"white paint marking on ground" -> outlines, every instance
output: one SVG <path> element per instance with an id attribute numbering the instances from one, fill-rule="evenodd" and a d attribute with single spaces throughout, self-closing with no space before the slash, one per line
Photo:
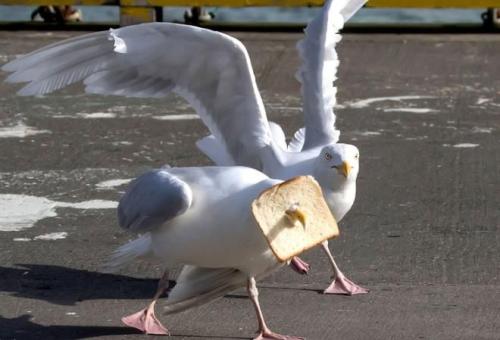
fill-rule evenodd
<path id="1" fill-rule="evenodd" d="M 454 144 L 453 147 L 458 148 L 474 148 L 479 146 L 479 144 L 471 143 L 457 143 L 459 144 Z"/>
<path id="2" fill-rule="evenodd" d="M 25 195 L 7 194 L 0 194 L 0 231 L 18 231 L 33 227 L 36 222 L 45 218 L 57 216 L 56 207 L 63 207 L 79 209 L 111 209 L 117 207 L 117 202 L 101 200 L 93 200 L 75 203 L 61 202 L 53 201 L 43 197 Z"/>
<path id="3" fill-rule="evenodd" d="M 58 202 L 54 202 L 57 203 L 57 207 L 65 207 L 79 209 L 111 209 L 116 208 L 118 204 L 114 201 L 102 200 L 88 200 L 90 201 L 85 201 L 76 203 Z"/>
<path id="4" fill-rule="evenodd" d="M 116 118 L 116 113 L 108 112 L 97 112 L 93 113 L 78 113 L 77 116 L 86 119 L 103 119 Z"/>
<path id="5" fill-rule="evenodd" d="M 116 146 L 119 145 L 132 145 L 133 143 L 129 141 L 120 141 L 116 142 L 111 143 Z"/>
<path id="6" fill-rule="evenodd" d="M 126 106 L 114 106 L 108 109 L 111 111 L 114 112 L 124 113 L 126 110 Z"/>
<path id="7" fill-rule="evenodd" d="M 22 195 L 2 194 L 0 197 L 0 231 L 18 231 L 32 227 L 35 223 L 37 221 L 47 217 L 53 217 L 57 215 L 54 209 L 56 203 L 43 197 L 39 197 Z"/>
<path id="8" fill-rule="evenodd" d="M 301 111 L 302 109 L 302 107 L 295 107 L 279 105 L 268 104 L 268 105 L 271 109 L 278 110 L 295 111 Z"/>
<path id="9" fill-rule="evenodd" d="M 406 100 L 415 100 L 435 98 L 434 96 L 425 96 L 411 95 L 406 96 L 397 96 L 379 97 L 369 98 L 361 100 L 353 101 L 344 103 L 343 105 L 348 107 L 355 108 L 364 108 L 369 106 L 374 103 L 386 101 L 395 101 L 400 102 Z"/>
<path id="10" fill-rule="evenodd" d="M 481 105 L 488 102 L 492 100 L 493 99 L 487 98 L 480 97 L 480 99 L 479 97 L 476 103 L 477 105 Z"/>
<path id="11" fill-rule="evenodd" d="M 39 130 L 35 128 L 26 125 L 22 122 L 18 122 L 15 126 L 1 127 L 0 130 L 0 138 L 23 138 L 34 135 L 48 133 L 52 133 L 48 130 Z"/>
<path id="12" fill-rule="evenodd" d="M 31 241 L 31 238 L 14 238 L 13 241 L 26 242 Z"/>
<path id="13" fill-rule="evenodd" d="M 408 137 L 404 139 L 410 141 L 419 140 L 423 140 L 428 138 L 428 136 L 418 136 L 416 137 Z"/>
<path id="14" fill-rule="evenodd" d="M 53 232 L 55 233 L 50 233 L 41 235 L 34 237 L 34 240 L 55 240 L 64 239 L 67 237 L 68 233 L 66 232 Z"/>
<path id="15" fill-rule="evenodd" d="M 381 135 L 381 132 L 375 131 L 362 131 L 358 132 L 355 132 L 356 135 L 365 136 L 376 136 Z"/>
<path id="16" fill-rule="evenodd" d="M 398 108 L 391 108 L 383 109 L 384 112 L 403 112 L 419 114 L 435 113 L 439 112 L 438 110 L 427 108 L 406 108 L 400 107 Z"/>
<path id="17" fill-rule="evenodd" d="M 68 115 L 56 114 L 57 115 L 52 115 L 51 118 L 59 119 L 62 118 L 68 118 L 72 119 L 79 118 L 72 115 Z"/>
<path id="18" fill-rule="evenodd" d="M 72 316 L 77 316 L 77 313 L 75 312 L 68 312 L 64 314 L 67 314 L 65 315 Z"/>
<path id="19" fill-rule="evenodd" d="M 78 119 L 105 119 L 116 118 L 116 113 L 110 112 L 95 112 L 93 113 L 77 113 L 69 115 L 67 114 L 63 114 L 53 115 L 52 118 L 56 118 L 57 119 L 61 118 Z"/>
<path id="20" fill-rule="evenodd" d="M 113 179 L 111 180 L 103 181 L 96 184 L 96 187 L 101 190 L 106 190 L 113 189 L 120 186 L 130 182 L 133 179 Z"/>
<path id="21" fill-rule="evenodd" d="M 165 120 L 169 121 L 178 120 L 187 120 L 200 119 L 200 117 L 196 114 L 176 114 L 174 115 L 168 115 L 158 116 L 154 116 L 151 118 L 158 120 Z"/>
<path id="22" fill-rule="evenodd" d="M 46 37 L 55 35 L 52 33 L 54 32 L 42 32 L 38 33 L 38 32 L 36 33 L 29 33 L 22 35 L 25 37 L 33 38 Z M 19 55 L 17 56 L 21 56 L 23 55 Z"/>
<path id="23" fill-rule="evenodd" d="M 486 128 L 474 127 L 472 130 L 473 133 L 492 133 L 493 129 L 494 128 Z"/>

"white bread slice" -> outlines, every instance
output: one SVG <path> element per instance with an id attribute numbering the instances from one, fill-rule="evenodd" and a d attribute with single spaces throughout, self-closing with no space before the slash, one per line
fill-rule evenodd
<path id="1" fill-rule="evenodd" d="M 299 176 L 272 187 L 262 192 L 252 203 L 252 213 L 276 257 L 283 262 L 317 245 L 326 240 L 339 235 L 339 230 L 336 222 L 323 196 L 320 186 L 312 176 Z M 305 216 L 305 227 L 300 221 L 290 218 L 285 212 L 295 205 Z"/>

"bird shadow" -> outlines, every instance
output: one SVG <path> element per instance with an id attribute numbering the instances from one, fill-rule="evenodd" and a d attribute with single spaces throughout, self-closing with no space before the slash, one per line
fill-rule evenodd
<path id="1" fill-rule="evenodd" d="M 259 284 L 259 288 L 265 289 L 278 290 L 284 290 L 301 291 L 305 291 L 314 292 L 322 295 L 324 291 L 323 289 L 306 287 L 301 287 L 285 286 L 281 286 L 261 284 L 260 286 Z"/>
<path id="2" fill-rule="evenodd" d="M 11 319 L 0 316 L 0 321 L 1 339 L 64 339 L 71 340 L 93 338 L 105 336 L 112 336 L 139 335 L 143 333 L 128 327 L 106 326 L 91 326 L 69 325 L 49 325 L 47 326 L 38 324 L 32 321 L 32 316 L 25 314 Z M 173 333 L 172 336 L 177 337 L 198 339 L 250 339 L 247 337 L 228 336 L 212 335 L 182 334 L 177 334 Z"/>
<path id="3" fill-rule="evenodd" d="M 17 264 L 16 267 L 0 267 L 0 291 L 7 292 L 16 297 L 41 300 L 60 305 L 75 305 L 80 302 L 90 300 L 109 299 L 139 299 L 146 300 L 151 298 L 157 287 L 158 279 L 146 278 L 139 278 L 118 274 L 110 274 L 71 268 L 54 265 L 30 264 Z M 298 287 L 269 285 L 264 283 L 259 288 L 269 289 L 313 291 L 321 295 L 322 291 L 311 287 Z M 224 297 L 232 299 L 247 299 L 246 294 L 242 295 L 231 293 Z M 171 288 L 175 285 L 175 281 L 169 282 Z"/>
<path id="4" fill-rule="evenodd" d="M 0 291 L 9 292 L 14 296 L 19 297 L 46 301 L 51 303 L 63 305 L 74 305 L 79 302 L 88 300 L 109 299 L 150 299 L 157 287 L 158 279 L 140 279 L 124 275 L 103 273 L 51 265 L 29 264 L 18 264 L 16 268 L 10 267 L 0 267 Z"/>
<path id="5" fill-rule="evenodd" d="M 116 335 L 120 335 L 139 334 L 139 332 L 133 329 L 125 327 L 107 326 L 85 326 L 63 325 L 51 325 L 47 326 L 38 324 L 31 320 L 32 316 L 26 314 L 11 319 L 0 316 L 1 339 L 83 339 L 93 337 Z"/>

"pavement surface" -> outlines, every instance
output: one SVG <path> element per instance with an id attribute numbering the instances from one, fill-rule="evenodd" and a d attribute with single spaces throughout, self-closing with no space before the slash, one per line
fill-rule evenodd
<path id="1" fill-rule="evenodd" d="M 325 256 L 316 248 L 302 257 L 313 266 L 308 276 L 300 276 L 286 268 L 259 282 L 261 302 L 271 328 L 282 333 L 304 336 L 308 339 L 500 339 L 500 57 L 500 35 L 348 34 L 340 45 L 338 125 L 342 141 L 359 146 L 361 166 L 356 204 L 340 225 L 341 237 L 330 244 L 341 268 L 348 277 L 371 290 L 369 294 L 354 296 L 325 296 L 320 293 L 329 283 L 330 270 Z M 72 339 L 91 338 L 146 339 L 143 335 L 122 326 L 119 317 L 140 310 L 153 295 L 160 270 L 157 265 L 139 262 L 116 274 L 102 274 L 98 268 L 114 249 L 132 237 L 118 228 L 113 207 L 124 189 L 121 184 L 145 170 L 168 163 L 173 166 L 197 166 L 211 164 L 193 144 L 208 132 L 183 99 L 141 100 L 83 95 L 79 85 L 40 99 L 15 97 L 16 87 L 0 82 L 0 339 Z M 301 35 L 294 33 L 232 33 L 248 47 L 269 117 L 282 125 L 289 137 L 302 125 L 300 90 L 293 76 L 299 62 L 294 46 Z M 237 291 L 211 304 L 173 316 L 161 316 L 175 339 L 250 339 L 257 327 L 253 309 L 244 291 Z M 0 32 L 0 63 L 36 48 L 82 32 L 5 32 Z"/>

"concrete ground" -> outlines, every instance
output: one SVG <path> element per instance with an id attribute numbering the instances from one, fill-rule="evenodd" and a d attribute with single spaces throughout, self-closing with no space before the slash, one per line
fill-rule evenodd
<path id="1" fill-rule="evenodd" d="M 302 256 L 313 266 L 308 276 L 299 276 L 287 268 L 259 282 L 263 310 L 274 330 L 313 339 L 500 339 L 500 74 L 500 35 L 379 35 L 346 35 L 339 48 L 340 57 L 338 122 L 342 141 L 357 145 L 362 153 L 356 205 L 341 223 L 341 237 L 330 243 L 339 264 L 350 278 L 371 290 L 370 294 L 355 296 L 324 296 L 320 292 L 328 284 L 330 271 L 325 257 L 316 249 Z M 199 120 L 191 119 L 194 112 L 180 99 L 140 100 L 82 95 L 79 85 L 43 98 L 23 98 L 14 96 L 16 87 L 1 82 L 0 95 L 0 339 L 69 339 L 92 338 L 145 339 L 143 335 L 122 326 L 120 317 L 142 308 L 153 294 L 160 268 L 146 263 L 136 263 L 116 275 L 99 273 L 99 266 L 113 250 L 131 237 L 118 228 L 113 207 L 123 189 L 122 181 L 151 168 L 167 163 L 173 166 L 195 166 L 211 164 L 196 148 L 194 142 L 208 132 Z M 300 91 L 294 76 L 299 61 L 293 46 L 302 35 L 293 33 L 231 33 L 242 40 L 249 50 L 269 117 L 282 125 L 290 137 L 302 124 Z M 178 315 L 161 317 L 176 339 L 249 339 L 257 328 L 253 309 L 244 291 L 238 291 L 211 304 Z M 81 33 L 55 32 L 5 32 L 0 32 L 0 63 L 49 43 Z"/>

